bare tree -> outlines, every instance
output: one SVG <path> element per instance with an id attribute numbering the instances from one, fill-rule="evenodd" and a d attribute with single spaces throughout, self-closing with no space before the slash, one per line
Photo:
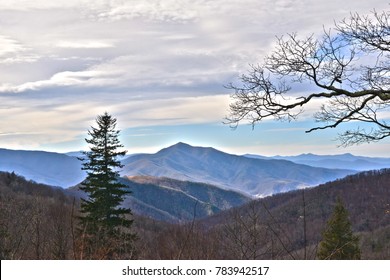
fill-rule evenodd
<path id="1" fill-rule="evenodd" d="M 241 121 L 249 121 L 253 127 L 259 122 L 272 117 L 278 120 L 294 120 L 302 113 L 305 107 L 316 105 L 314 101 L 319 100 L 322 105 L 314 115 L 315 120 L 324 124 L 312 128 L 306 132 L 336 127 L 343 123 L 354 121 L 362 122 L 369 125 L 346 131 L 339 135 L 341 145 L 345 146 L 360 143 L 378 141 L 390 135 L 390 124 L 386 122 L 383 113 L 390 108 L 390 26 L 389 22 L 390 12 L 378 13 L 374 11 L 371 15 L 363 17 L 357 14 L 351 14 L 350 18 L 336 24 L 333 30 L 324 30 L 322 36 L 317 37 L 313 35 L 300 39 L 296 33 L 278 38 L 276 48 L 270 55 L 266 57 L 263 64 L 251 65 L 250 70 L 247 74 L 242 75 L 240 84 L 229 84 L 227 88 L 234 89 L 230 106 L 230 114 L 226 118 L 226 122 L 235 128 Z M 293 85 L 300 85 L 297 90 Z M 302 85 L 306 87 L 303 94 Z"/>
<path id="2" fill-rule="evenodd" d="M 256 201 L 251 201 L 245 209 L 232 209 L 228 220 L 223 227 L 223 243 L 222 245 L 229 254 L 230 258 L 241 259 L 261 259 L 268 258 L 273 256 L 273 249 L 272 244 L 270 245 L 269 239 L 272 237 L 267 226 L 261 217 L 261 209 Z"/>

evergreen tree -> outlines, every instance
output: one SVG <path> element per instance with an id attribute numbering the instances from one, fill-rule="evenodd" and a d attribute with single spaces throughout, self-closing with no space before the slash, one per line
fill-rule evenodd
<path id="1" fill-rule="evenodd" d="M 88 199 L 81 199 L 81 213 L 84 214 L 80 217 L 81 249 L 81 258 L 115 258 L 127 256 L 125 254 L 131 251 L 131 243 L 135 236 L 129 232 L 133 221 L 128 218 L 131 214 L 131 209 L 120 207 L 126 195 L 131 194 L 127 186 L 119 182 L 119 169 L 123 167 L 118 157 L 126 155 L 126 151 L 118 151 L 123 147 L 118 138 L 120 131 L 115 129 L 117 120 L 107 113 L 103 115 L 99 115 L 96 119 L 97 127 L 92 127 L 88 132 L 90 138 L 85 140 L 90 146 L 90 151 L 84 153 L 84 158 L 80 158 L 83 162 L 83 170 L 87 170 L 87 177 L 80 188 L 83 191 L 88 194 Z"/>
<path id="2" fill-rule="evenodd" d="M 338 199 L 332 215 L 330 219 L 328 220 L 326 229 L 323 233 L 323 239 L 319 245 L 319 249 L 317 255 L 319 259 L 338 260 L 355 260 L 361 258 L 361 252 L 359 246 L 359 238 L 353 234 L 348 216 L 348 212 L 343 205 L 340 199 Z"/>

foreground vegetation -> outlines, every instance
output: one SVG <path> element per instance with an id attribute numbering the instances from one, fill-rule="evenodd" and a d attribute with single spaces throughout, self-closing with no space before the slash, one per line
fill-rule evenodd
<path id="1" fill-rule="evenodd" d="M 382 170 L 362 173 L 314 188 L 281 194 L 250 202 L 242 207 L 231 209 L 205 219 L 193 221 L 183 224 L 171 224 L 139 216 L 133 215 L 134 222 L 132 230 L 138 237 L 134 242 L 131 258 L 147 259 L 316 259 L 318 248 L 327 221 L 331 215 L 338 197 L 342 200 L 348 212 L 354 233 L 358 236 L 362 259 L 390 259 L 390 174 L 390 170 Z M 80 238 L 77 234 L 79 202 L 61 189 L 34 183 L 12 173 L 0 173 L 0 259 L 83 259 L 83 249 L 80 245 Z M 108 258 L 103 249 L 95 258 L 100 259 Z M 118 254 L 115 258 L 122 259 L 130 257 L 127 251 L 126 256 Z"/>

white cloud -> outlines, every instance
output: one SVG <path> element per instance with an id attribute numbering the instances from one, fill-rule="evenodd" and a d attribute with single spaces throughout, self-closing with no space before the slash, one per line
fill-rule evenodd
<path id="1" fill-rule="evenodd" d="M 0 36 L 0 57 L 3 56 L 11 54 L 11 55 L 17 53 L 24 51 L 25 51 L 25 48 L 21 43 L 14 39 L 10 38 L 6 36 Z"/>
<path id="2" fill-rule="evenodd" d="M 77 41 L 79 42 L 71 41 L 62 41 L 57 44 L 58 47 L 62 48 L 66 48 L 85 49 L 92 49 L 109 48 L 113 48 L 114 46 L 113 44 L 105 42 L 91 41 Z"/>
<path id="3" fill-rule="evenodd" d="M 228 97 L 223 86 L 248 69 L 248 64 L 260 62 L 273 46 L 275 36 L 296 31 L 304 36 L 313 32 L 321 32 L 323 25 L 328 26 L 356 11 L 365 14 L 375 8 L 379 10 L 389 7 L 381 0 L 358 1 L 270 0 L 217 0 L 213 1 L 203 0 L 65 0 L 51 1 L 1 0 L 0 5 L 0 104 L 7 105 L 7 109 L 0 109 L 0 127 L 13 127 L 3 132 L 3 139 L 7 138 L 7 144 L 22 140 L 21 134 L 37 133 L 28 138 L 37 145 L 64 140 L 70 141 L 85 129 L 84 124 L 102 111 L 109 110 L 121 116 L 126 126 L 161 124 L 199 123 L 213 121 L 220 122 L 227 113 Z M 308 108 L 302 119 L 311 118 L 318 104 Z M 28 127 L 29 122 L 37 125 Z"/>
<path id="4" fill-rule="evenodd" d="M 32 10 L 44 9 L 63 8 L 61 9 L 68 8 L 74 8 L 87 3 L 91 1 L 87 0 L 59 0 L 55 1 L 47 0 L 38 0 L 34 1 L 24 0 L 2 0 L 0 3 L 0 9 L 3 10 L 21 11 Z"/>
<path id="5" fill-rule="evenodd" d="M 196 3 L 197 1 L 184 0 L 180 1 L 174 0 L 152 0 L 144 1 L 130 0 L 126 1 L 116 0 L 108 0 L 106 1 L 99 1 L 97 5 L 90 6 L 93 12 L 91 16 L 101 20 L 120 20 L 137 18 L 141 17 L 153 21 L 160 21 L 185 22 L 194 20 L 197 16 L 196 8 L 198 3 Z"/>
<path id="6" fill-rule="evenodd" d="M 7 84 L 0 85 L 0 92 L 10 92 L 19 93 L 32 90 L 32 91 L 36 91 L 41 89 L 57 87 L 72 86 L 86 86 L 91 80 L 104 79 L 109 77 L 102 72 L 96 71 L 83 71 L 77 72 L 65 71 L 53 75 L 50 79 L 24 83 L 20 85 L 14 86 Z M 99 83 L 102 85 L 102 82 Z"/>
<path id="7" fill-rule="evenodd" d="M 94 119 L 97 115 L 107 111 L 114 115 L 118 120 L 120 128 L 162 125 L 176 125 L 218 122 L 223 118 L 228 101 L 228 96 L 212 96 L 166 99 L 157 99 L 145 101 L 140 100 L 136 101 L 115 100 L 105 104 L 101 102 L 101 97 L 91 100 L 80 98 L 77 102 L 70 104 L 65 100 L 56 104 L 47 100 L 43 102 L 26 100 L 22 97 L 18 97 L 19 103 L 29 103 L 29 111 L 22 106 L 15 106 L 11 98 L 3 98 L 4 107 L 0 109 L 0 114 L 4 117 L 0 118 L 0 127 L 8 130 L 0 130 L 0 137 L 3 141 L 2 146 L 10 148 L 38 149 L 42 146 L 56 145 L 56 143 L 77 142 L 78 147 L 83 146 L 86 132 L 94 123 Z"/>

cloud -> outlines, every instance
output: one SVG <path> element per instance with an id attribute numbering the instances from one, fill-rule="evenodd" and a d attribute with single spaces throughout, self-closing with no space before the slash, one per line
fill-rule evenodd
<path id="1" fill-rule="evenodd" d="M 321 32 L 323 25 L 328 26 L 356 11 L 365 14 L 374 8 L 381 10 L 389 6 L 381 1 L 341 1 L 332 0 L 319 2 L 312 0 L 241 0 L 150 0 L 144 1 L 128 0 L 69 0 L 47 1 L 1 0 L 0 5 L 0 105 L 0 126 L 3 130 L 4 145 L 15 143 L 32 143 L 36 146 L 64 141 L 77 141 L 93 121 L 96 115 L 107 110 L 118 116 L 124 127 L 159 125 L 181 125 L 189 123 L 221 122 L 227 111 L 229 91 L 222 87 L 247 71 L 249 63 L 261 63 L 262 59 L 273 47 L 275 36 L 296 31 L 303 36 L 315 32 Z M 307 109 L 301 119 L 311 118 L 318 104 Z"/>
<path id="2" fill-rule="evenodd" d="M 25 49 L 21 43 L 14 39 L 10 38 L 6 36 L 0 36 L 0 57 L 6 55 L 18 53 L 24 51 Z"/>
<path id="3" fill-rule="evenodd" d="M 91 41 L 77 41 L 79 42 L 71 41 L 62 41 L 57 44 L 58 47 L 63 48 L 86 49 L 92 49 L 109 48 L 113 48 L 114 46 L 113 44 L 105 42 Z"/>
<path id="4" fill-rule="evenodd" d="M 88 88 L 94 89 L 99 86 L 101 91 L 117 91 L 119 87 L 124 93 L 141 96 L 149 100 L 152 94 L 159 92 L 158 97 L 163 95 L 167 98 L 180 95 L 185 96 L 203 95 L 212 93 L 216 94 L 224 90 L 223 85 L 229 82 L 227 78 L 234 75 L 234 66 L 228 58 L 225 61 L 220 54 L 211 52 L 207 53 L 200 51 L 184 51 L 179 53 L 171 53 L 161 56 L 161 53 L 141 56 L 125 56 L 114 58 L 103 63 L 99 63 L 81 71 L 67 71 L 56 73 L 47 79 L 23 83 L 16 85 L 4 83 L 0 86 L 0 92 L 9 92 L 20 93 L 58 87 L 74 87 L 75 92 L 84 91 Z"/>
<path id="5" fill-rule="evenodd" d="M 37 55 L 30 53 L 31 50 L 25 46 L 19 41 L 11 37 L 5 36 L 0 35 L 0 64 L 6 64 L 6 65 L 18 63 L 31 63 L 36 61 L 41 57 Z"/>
<path id="6" fill-rule="evenodd" d="M 33 10 L 48 9 L 52 9 L 59 8 L 63 9 L 70 8 L 74 8 L 87 3 L 92 2 L 88 0 L 59 0 L 55 1 L 45 0 L 30 1 L 20 0 L 2 0 L 0 3 L 0 10 L 23 11 Z"/>
<path id="7" fill-rule="evenodd" d="M 184 0 L 180 1 L 174 0 L 154 0 L 144 1 L 130 0 L 126 1 L 110 0 L 105 1 L 99 1 L 98 5 L 91 6 L 93 12 L 90 16 L 100 20 L 119 20 L 132 19 L 141 17 L 147 20 L 154 21 L 183 22 L 194 21 L 197 17 L 196 9 L 197 5 L 196 1 Z"/>
<path id="8" fill-rule="evenodd" d="M 4 108 L 0 108 L 0 127 L 5 130 L 0 130 L 0 137 L 14 148 L 32 148 L 36 149 L 42 146 L 54 146 L 60 143 L 75 142 L 74 147 L 80 148 L 85 145 L 84 140 L 87 131 L 93 123 L 96 116 L 106 111 L 114 115 L 118 120 L 120 130 L 131 127 L 199 124 L 213 122 L 219 123 L 224 115 L 228 101 L 228 95 L 180 98 L 144 100 L 127 100 L 111 98 L 109 94 L 97 95 L 92 101 L 88 96 L 79 98 L 76 102 L 70 103 L 64 98 L 55 102 L 51 100 L 30 100 L 21 95 L 17 98 L 19 106 L 15 106 L 14 98 L 10 95 L 1 97 Z M 110 102 L 102 102 L 104 95 Z M 25 109 L 23 105 L 29 103 L 29 110 Z"/>
<path id="9" fill-rule="evenodd" d="M 225 95 L 218 96 L 212 96 L 192 97 L 165 99 L 160 99 L 144 101 L 129 101 L 117 105 L 114 110 L 122 120 L 126 126 L 138 127 L 142 125 L 149 126 L 158 124 L 163 125 L 177 125 L 216 122 L 221 123 L 228 106 L 229 97 Z"/>
<path id="10" fill-rule="evenodd" d="M 104 74 L 97 71 L 83 71 L 77 72 L 65 71 L 53 75 L 50 79 L 24 83 L 20 85 L 15 86 L 4 84 L 0 86 L 0 92 L 8 92 L 19 93 L 27 91 L 37 91 L 42 89 L 49 88 L 69 86 L 73 86 L 86 85 L 86 83 L 92 79 L 105 78 Z"/>

